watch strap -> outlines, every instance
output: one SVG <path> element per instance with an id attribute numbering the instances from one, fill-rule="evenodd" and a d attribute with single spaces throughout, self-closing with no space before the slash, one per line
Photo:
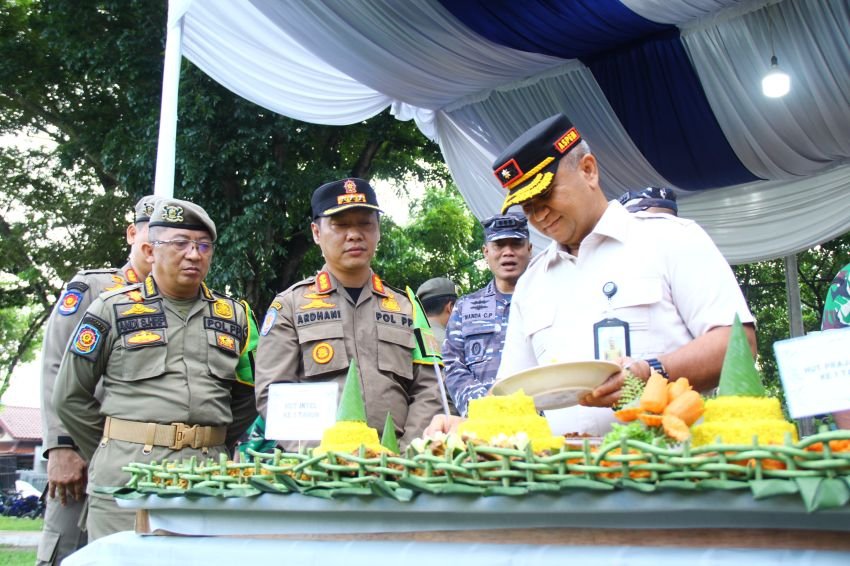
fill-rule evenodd
<path id="1" fill-rule="evenodd" d="M 664 378 L 669 379 L 669 376 L 662 363 L 659 359 L 655 358 L 644 359 L 647 362 L 651 369 L 663 376 Z"/>

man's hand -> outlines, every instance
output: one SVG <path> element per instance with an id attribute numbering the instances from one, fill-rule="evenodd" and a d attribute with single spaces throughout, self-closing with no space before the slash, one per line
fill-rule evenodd
<path id="1" fill-rule="evenodd" d="M 615 361 L 621 366 L 622 370 L 610 376 L 601 384 L 579 401 L 581 405 L 592 407 L 613 407 L 619 400 L 624 382 L 626 369 L 635 373 L 637 370 L 637 375 L 643 378 L 642 374 L 643 366 L 649 367 L 645 361 L 641 360 L 636 360 L 626 357 L 622 357 Z"/>
<path id="2" fill-rule="evenodd" d="M 424 437 L 432 437 L 439 433 L 448 434 L 456 432 L 458 426 L 465 420 L 463 417 L 452 415 L 447 416 L 443 414 L 438 414 L 433 417 L 431 422 L 425 430 L 423 434 Z"/>
<path id="3" fill-rule="evenodd" d="M 50 498 L 58 496 L 62 505 L 66 505 L 69 496 L 79 502 L 84 498 L 87 481 L 87 462 L 73 449 L 60 447 L 51 449 L 48 454 L 48 466 L 47 464 L 49 489 L 48 493 Z"/>

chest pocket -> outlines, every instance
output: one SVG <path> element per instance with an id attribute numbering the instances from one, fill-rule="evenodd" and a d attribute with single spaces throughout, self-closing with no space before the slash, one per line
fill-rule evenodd
<path id="1" fill-rule="evenodd" d="M 646 277 L 633 280 L 619 290 L 612 300 L 615 316 L 629 323 L 630 331 L 648 331 L 650 323 L 650 307 L 662 300 L 662 282 L 660 278 L 654 277 Z"/>
<path id="2" fill-rule="evenodd" d="M 498 333 L 500 329 L 500 325 L 490 320 L 473 320 L 463 322 L 461 328 L 461 332 L 464 342 L 464 354 L 465 360 L 468 365 L 479 363 L 485 360 L 488 348 L 492 348 L 499 345 L 493 344 L 498 337 Z"/>
<path id="3" fill-rule="evenodd" d="M 344 339 L 344 329 L 342 323 L 319 323 L 300 328 L 297 331 L 301 351 L 305 377 L 310 378 L 320 376 L 324 374 L 348 370 L 349 358 L 346 351 Z"/>
<path id="4" fill-rule="evenodd" d="M 411 328 L 401 328 L 377 323 L 378 349 L 378 367 L 380 372 L 393 374 L 404 379 L 410 380 L 413 378 L 412 355 L 415 339 Z"/>
<path id="5" fill-rule="evenodd" d="M 121 342 L 119 349 L 120 354 L 115 361 L 121 369 L 118 373 L 123 381 L 137 381 L 159 377 L 165 373 L 167 350 L 167 329 L 158 329 L 155 333 L 158 339 L 145 344 L 133 343 L 133 336 L 124 335 L 120 338 Z"/>
<path id="6" fill-rule="evenodd" d="M 662 278 L 654 277 L 646 277 L 633 280 L 628 285 L 624 284 L 622 288 L 613 299 L 614 316 L 628 322 L 632 356 L 638 356 L 659 351 L 660 346 L 658 342 L 661 338 L 664 329 L 652 329 L 651 325 L 652 321 L 651 315 L 654 305 L 662 301 L 663 295 Z"/>
<path id="7" fill-rule="evenodd" d="M 226 333 L 208 329 L 207 331 L 207 358 L 210 374 L 224 380 L 235 380 L 235 370 L 241 350 L 242 344 L 238 338 Z"/>

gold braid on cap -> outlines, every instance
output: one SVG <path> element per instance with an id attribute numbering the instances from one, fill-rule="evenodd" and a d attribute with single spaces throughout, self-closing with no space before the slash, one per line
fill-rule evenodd
<path id="1" fill-rule="evenodd" d="M 507 196 L 502 206 L 502 215 L 510 207 L 530 199 L 545 191 L 551 183 L 554 175 L 551 171 L 537 176 L 532 182 L 516 192 Z"/>
<path id="2" fill-rule="evenodd" d="M 534 175 L 554 161 L 554 157 L 549 156 L 533 168 L 523 175 L 517 178 L 505 185 L 505 188 L 509 190 L 513 189 L 516 186 L 529 179 Z"/>

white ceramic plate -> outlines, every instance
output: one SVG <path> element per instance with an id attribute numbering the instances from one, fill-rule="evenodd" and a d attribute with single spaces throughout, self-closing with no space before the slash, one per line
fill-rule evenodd
<path id="1" fill-rule="evenodd" d="M 609 361 L 591 360 L 550 364 L 528 369 L 496 382 L 492 389 L 493 395 L 509 395 L 521 389 L 534 398 L 536 407 L 540 410 L 557 409 L 576 405 L 583 396 L 605 381 L 610 376 L 621 370 L 619 365 Z"/>

